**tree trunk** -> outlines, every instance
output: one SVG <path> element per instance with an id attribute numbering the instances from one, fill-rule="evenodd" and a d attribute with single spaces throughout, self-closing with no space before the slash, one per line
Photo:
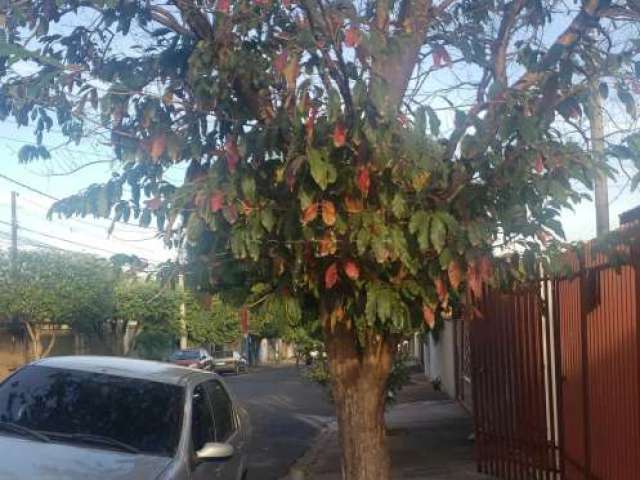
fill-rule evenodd
<path id="1" fill-rule="evenodd" d="M 354 330 L 344 325 L 334 325 L 331 331 L 325 331 L 328 358 L 338 422 L 343 459 L 343 477 L 347 480 L 390 480 L 390 460 L 386 445 L 384 412 L 388 378 L 390 373 L 393 357 L 393 341 L 374 334 L 366 335 L 365 345 L 358 349 Z"/>
<path id="2" fill-rule="evenodd" d="M 40 330 L 37 325 L 33 325 L 29 322 L 23 319 L 23 326 L 24 326 L 29 338 L 29 361 L 33 361 L 37 360 L 41 358 L 41 341 Z"/>

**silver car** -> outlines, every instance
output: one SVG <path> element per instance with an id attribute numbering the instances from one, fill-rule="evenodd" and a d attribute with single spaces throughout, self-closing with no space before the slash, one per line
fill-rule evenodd
<path id="1" fill-rule="evenodd" d="M 246 480 L 247 470 L 248 419 L 245 411 L 237 406 L 221 380 L 216 374 L 169 364 L 113 357 L 56 357 L 35 362 L 18 370 L 0 384 L 0 480 L 73 480 L 77 479 L 142 480 Z"/>

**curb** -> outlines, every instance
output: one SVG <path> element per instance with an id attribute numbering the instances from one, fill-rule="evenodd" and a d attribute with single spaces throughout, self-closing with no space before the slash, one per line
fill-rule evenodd
<path id="1" fill-rule="evenodd" d="M 321 453 L 325 450 L 327 445 L 334 444 L 338 432 L 337 421 L 331 421 L 320 431 L 314 440 L 313 444 L 291 467 L 288 474 L 278 480 L 312 480 L 307 476 L 310 467 L 314 464 Z"/>

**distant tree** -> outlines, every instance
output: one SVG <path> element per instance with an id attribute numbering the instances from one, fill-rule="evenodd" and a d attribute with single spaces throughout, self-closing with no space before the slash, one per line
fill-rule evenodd
<path id="1" fill-rule="evenodd" d="M 188 338 L 194 345 L 222 345 L 238 341 L 241 337 L 239 317 L 239 313 L 238 309 L 222 302 L 219 298 L 213 298 L 208 306 L 203 306 L 194 298 L 190 297 L 186 305 Z"/>
<path id="2" fill-rule="evenodd" d="M 100 329 L 113 313 L 115 272 L 106 260 L 83 254 L 71 254 L 42 251 L 26 251 L 18 254 L 14 271 L 9 256 L 3 253 L 0 254 L 0 312 L 5 316 L 12 317 L 24 327 L 29 339 L 31 348 L 31 357 L 35 359 L 48 355 L 55 343 L 55 328 L 46 350 L 43 350 L 41 331 L 44 326 L 68 325 L 77 331 L 88 332 Z"/>
<path id="3" fill-rule="evenodd" d="M 120 355 L 128 355 L 135 349 L 140 338 L 146 338 L 147 350 L 152 350 L 151 343 L 155 340 L 162 342 L 171 337 L 176 338 L 180 331 L 179 320 L 181 295 L 172 289 L 153 281 L 131 280 L 122 280 L 115 286 L 115 306 L 113 314 L 107 323 L 106 330 L 114 353 Z"/>

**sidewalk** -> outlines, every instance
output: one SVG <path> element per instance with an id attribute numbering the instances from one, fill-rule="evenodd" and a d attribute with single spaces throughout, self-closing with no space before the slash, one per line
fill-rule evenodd
<path id="1" fill-rule="evenodd" d="M 432 387 L 421 374 L 412 375 L 412 383 L 400 392 L 397 404 L 387 412 L 388 444 L 391 454 L 393 476 L 394 480 L 473 480 L 488 479 L 489 477 L 476 473 L 476 468 L 473 458 L 473 442 L 468 438 L 472 431 L 472 424 L 467 412 L 456 402 L 449 399 L 442 393 L 433 391 Z M 336 426 L 334 422 L 321 433 L 314 447 L 295 464 L 286 480 L 341 480 L 340 453 L 338 445 Z"/>

